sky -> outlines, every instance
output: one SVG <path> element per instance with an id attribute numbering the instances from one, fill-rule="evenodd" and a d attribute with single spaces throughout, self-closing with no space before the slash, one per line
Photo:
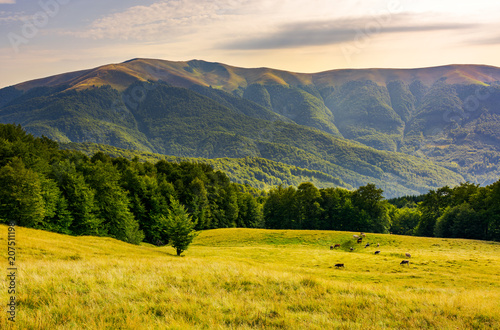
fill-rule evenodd
<path id="1" fill-rule="evenodd" d="M 153 58 L 176 61 L 199 59 L 243 67 L 266 67 L 308 73 L 345 68 L 416 68 L 452 64 L 482 64 L 500 66 L 500 2 L 488 0 L 364 0 L 146 0 L 0 0 L 0 88 L 29 80 L 71 71 L 87 69 L 111 63 L 119 63 L 134 58 Z"/>

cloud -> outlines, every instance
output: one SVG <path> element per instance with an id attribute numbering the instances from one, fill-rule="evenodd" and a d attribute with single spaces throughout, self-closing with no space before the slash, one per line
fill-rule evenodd
<path id="1" fill-rule="evenodd" d="M 473 39 L 472 38 L 467 40 L 466 43 L 468 45 L 500 45 L 500 35 L 496 35 L 492 37 L 487 37 L 479 36 Z M 496 28 L 495 31 L 497 31 Z"/>
<path id="2" fill-rule="evenodd" d="M 149 6 L 134 6 L 122 12 L 105 16 L 91 23 L 85 30 L 67 33 L 83 38 L 100 39 L 145 40 L 154 39 L 160 37 L 176 36 L 177 37 L 194 32 L 198 28 L 220 20 L 226 16 L 236 15 L 236 11 L 250 4 L 251 0 L 222 0 L 208 1 L 186 0 L 175 0 L 171 1 L 164 1 L 155 3 Z"/>
<path id="3" fill-rule="evenodd" d="M 306 46 L 318 46 L 338 44 L 355 40 L 359 36 L 365 37 L 369 36 L 385 34 L 403 33 L 469 29 L 477 26 L 472 24 L 451 23 L 445 24 L 416 24 L 406 23 L 411 16 L 407 14 L 399 14 L 388 17 L 384 16 L 374 16 L 351 19 L 340 19 L 324 21 L 317 21 L 301 22 L 290 24 L 284 24 L 280 26 L 274 31 L 265 36 L 256 37 L 230 42 L 222 46 L 226 49 L 253 50 L 291 48 Z"/>
<path id="4" fill-rule="evenodd" d="M 16 0 L 0 0 L 0 4 L 16 4 Z"/>
<path id="5" fill-rule="evenodd" d="M 0 11 L 0 24 L 8 23 L 17 22 L 29 19 L 29 16 L 28 16 L 23 13 L 17 13 L 2 11 Z"/>

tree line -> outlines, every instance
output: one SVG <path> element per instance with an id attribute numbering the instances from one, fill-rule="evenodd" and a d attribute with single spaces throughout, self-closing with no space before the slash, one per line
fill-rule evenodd
<path id="1" fill-rule="evenodd" d="M 21 226 L 42 229 L 66 234 L 106 236 L 136 244 L 143 242 L 162 244 L 175 241 L 181 231 L 185 238 L 193 239 L 192 230 L 236 227 L 284 229 L 309 229 L 359 231 L 431 236 L 472 238 L 498 240 L 500 231 L 500 181 L 488 187 L 481 187 L 468 183 L 452 188 L 444 187 L 423 196 L 389 201 L 383 198 L 383 191 L 371 183 L 352 191 L 340 188 L 317 189 L 312 183 L 302 183 L 297 188 L 280 186 L 269 191 L 261 191 L 248 186 L 231 182 L 226 174 L 206 164 L 185 162 L 177 163 L 162 160 L 155 163 L 109 156 L 99 151 L 91 157 L 77 151 L 60 149 L 57 143 L 44 137 L 38 138 L 26 133 L 21 126 L 0 124 L 0 221 L 5 223 L 14 222 Z M 181 252 L 189 243 L 179 243 Z"/>
<path id="2" fill-rule="evenodd" d="M 453 188 L 446 186 L 430 192 L 421 196 L 407 196 L 390 201 L 398 206 L 391 211 L 391 232 L 398 234 L 435 237 L 463 238 L 500 241 L 500 180 L 484 188 L 469 182 L 463 183 Z"/>

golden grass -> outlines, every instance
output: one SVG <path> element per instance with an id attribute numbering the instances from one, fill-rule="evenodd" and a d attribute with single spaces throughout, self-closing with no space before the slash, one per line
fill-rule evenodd
<path id="1" fill-rule="evenodd" d="M 19 274 L 17 281 L 17 319 L 15 325 L 7 321 L 7 313 L 1 312 L 0 329 L 241 329 L 270 328 L 295 329 L 489 329 L 500 328 L 500 244 L 489 242 L 367 234 L 366 240 L 375 244 L 367 248 L 354 242 L 350 232 L 221 229 L 202 232 L 183 257 L 179 258 L 171 247 L 156 248 L 149 245 L 135 246 L 107 238 L 73 237 L 17 227 L 17 263 Z M 7 281 L 2 281 L 0 301 L 8 302 Z M 410 266 L 399 266 L 405 252 L 412 253 Z M 0 226 L 2 246 L 6 246 L 7 226 Z M 330 251 L 329 246 L 334 243 L 341 243 L 341 249 Z M 345 263 L 345 269 L 335 269 L 334 263 Z M 380 255 L 373 255 L 374 250 L 382 250 Z M 2 256 L 5 270 L 7 256 Z"/>

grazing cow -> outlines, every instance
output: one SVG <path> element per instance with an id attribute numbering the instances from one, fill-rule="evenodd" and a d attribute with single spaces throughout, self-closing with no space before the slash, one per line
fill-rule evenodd
<path id="1" fill-rule="evenodd" d="M 360 235 L 360 236 L 365 237 L 366 237 L 365 233 L 361 232 Z"/>
<path id="2" fill-rule="evenodd" d="M 379 245 L 381 244 L 377 243 L 377 247 L 381 246 Z"/>
<path id="3" fill-rule="evenodd" d="M 409 265 L 409 260 L 405 260 L 401 261 L 400 265 L 406 265 L 404 264 Z"/>
<path id="4" fill-rule="evenodd" d="M 342 263 L 337 263 L 339 264 L 335 264 L 336 269 L 337 268 L 342 268 L 340 267 L 344 268 L 344 264 Z"/>
<path id="5" fill-rule="evenodd" d="M 359 239 L 359 236 L 357 235 L 353 235 L 354 240 L 355 239 Z"/>
<path id="6" fill-rule="evenodd" d="M 333 246 L 330 246 L 330 250 L 333 250 Z"/>
<path id="7" fill-rule="evenodd" d="M 156 240 L 155 245 L 158 246 L 163 246 L 166 245 L 162 242 L 164 241 L 158 240 Z"/>
<path id="8" fill-rule="evenodd" d="M 405 256 L 409 258 L 411 258 L 411 255 L 409 253 L 405 253 Z"/>
<path id="9" fill-rule="evenodd" d="M 336 244 L 335 243 L 334 248 L 339 248 L 342 246 L 340 244 Z"/>
<path id="10" fill-rule="evenodd" d="M 377 251 L 375 251 L 374 254 L 376 255 L 380 253 L 382 251 L 379 250 Z"/>
<path id="11" fill-rule="evenodd" d="M 353 251 L 354 250 L 353 247 L 350 247 L 350 251 Z"/>
<path id="12" fill-rule="evenodd" d="M 361 237 L 357 239 L 357 242 L 358 244 L 362 242 L 362 238 Z"/>
<path id="13" fill-rule="evenodd" d="M 371 245 L 370 244 L 370 243 L 366 243 L 365 248 Z"/>

